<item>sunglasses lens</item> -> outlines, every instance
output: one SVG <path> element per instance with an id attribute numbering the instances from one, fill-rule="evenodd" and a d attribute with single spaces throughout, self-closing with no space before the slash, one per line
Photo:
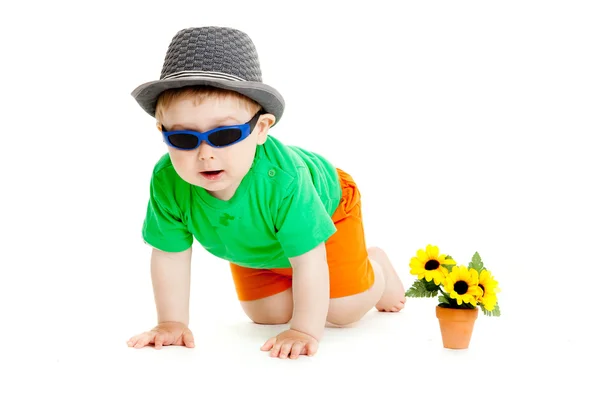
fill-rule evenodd
<path id="1" fill-rule="evenodd" d="M 196 136 L 188 134 L 173 134 L 168 137 L 170 144 L 177 148 L 184 149 L 195 149 L 198 144 L 198 139 Z"/>
<path id="2" fill-rule="evenodd" d="M 242 134 L 241 130 L 237 128 L 232 128 L 230 129 L 223 129 L 216 132 L 210 135 L 209 134 L 209 139 L 212 144 L 216 146 L 224 146 L 229 145 L 237 141 L 241 138 Z"/>

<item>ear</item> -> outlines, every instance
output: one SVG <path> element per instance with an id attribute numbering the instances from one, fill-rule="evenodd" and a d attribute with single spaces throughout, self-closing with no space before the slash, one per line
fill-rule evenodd
<path id="1" fill-rule="evenodd" d="M 265 143 L 267 138 L 269 129 L 275 122 L 275 116 L 271 114 L 265 114 L 261 115 L 255 127 L 258 136 L 257 141 L 258 144 L 261 145 Z"/>
<path id="2" fill-rule="evenodd" d="M 156 127 L 159 131 L 160 132 L 162 133 L 162 125 L 160 121 L 157 121 L 156 123 Z"/>

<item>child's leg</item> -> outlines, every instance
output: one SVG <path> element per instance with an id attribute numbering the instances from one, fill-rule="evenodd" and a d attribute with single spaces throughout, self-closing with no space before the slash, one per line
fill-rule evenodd
<path id="1" fill-rule="evenodd" d="M 380 311 L 397 312 L 404 308 L 406 299 L 405 296 L 405 289 L 400 279 L 386 253 L 381 249 L 377 247 L 372 247 L 368 249 L 369 257 L 373 265 L 373 260 L 382 269 L 385 280 L 385 288 L 383 294 L 375 306 Z"/>
<path id="2" fill-rule="evenodd" d="M 403 286 L 389 259 L 383 250 L 376 247 L 368 248 L 369 259 L 374 275 L 374 281 L 372 286 L 366 291 L 352 295 L 330 299 L 330 303 L 327 320 L 332 324 L 339 327 L 349 325 L 358 321 L 375 306 L 380 311 L 398 312 L 404 308 L 405 298 L 405 291 Z"/>
<path id="3" fill-rule="evenodd" d="M 291 320 L 293 309 L 293 303 L 291 288 L 282 292 L 260 299 L 249 301 L 241 301 L 240 303 L 247 316 L 254 322 L 258 324 L 265 324 L 269 325 L 286 324 Z"/>
<path id="4" fill-rule="evenodd" d="M 278 270 L 279 274 L 268 270 L 258 270 L 246 268 L 231 264 L 231 269 L 241 306 L 248 317 L 257 324 L 285 324 L 290 321 L 293 311 L 293 298 L 291 286 L 291 271 L 287 269 Z M 404 306 L 405 299 L 403 286 L 384 251 L 375 247 L 368 249 L 368 254 L 374 278 L 371 287 L 359 293 L 347 296 L 330 299 L 327 321 L 334 326 L 343 326 L 351 324 L 359 320 L 375 306 L 379 311 L 400 311 Z M 348 267 L 340 273 L 346 275 L 351 271 Z M 333 271 L 335 281 L 337 272 Z"/>
<path id="5" fill-rule="evenodd" d="M 292 272 L 291 268 L 284 268 L 275 270 L 246 268 L 230 262 L 231 272 L 238 298 L 243 309 L 247 316 L 254 322 L 260 324 L 284 324 L 288 323 L 292 316 L 293 307 L 292 294 L 292 284 L 291 280 Z"/>
<path id="6" fill-rule="evenodd" d="M 356 184 L 350 175 L 338 169 L 342 190 L 342 199 L 338 208 L 332 217 L 337 229 L 336 233 L 330 238 L 326 244 L 330 275 L 331 297 L 328 317 L 328 321 L 339 326 L 348 325 L 359 320 L 370 310 L 374 307 L 381 311 L 397 312 L 403 308 L 405 300 L 404 288 L 389 259 L 382 249 L 374 247 L 367 249 L 365 240 L 361 206 L 361 196 Z"/>

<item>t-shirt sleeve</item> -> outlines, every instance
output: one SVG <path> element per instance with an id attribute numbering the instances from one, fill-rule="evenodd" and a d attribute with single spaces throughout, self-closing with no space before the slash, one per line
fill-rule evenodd
<path id="1" fill-rule="evenodd" d="M 298 168 L 298 179 L 292 183 L 292 187 L 281 203 L 276 220 L 276 236 L 288 258 L 301 255 L 311 250 L 321 243 L 325 242 L 336 231 L 336 227 L 321 200 L 312 182 L 310 174 L 306 168 Z"/>
<path id="2" fill-rule="evenodd" d="M 193 236 L 188 230 L 186 225 L 182 220 L 181 214 L 175 205 L 174 199 L 166 195 L 165 192 L 161 186 L 161 182 L 153 176 L 150 186 L 150 197 L 148 202 L 146 216 L 144 220 L 142 231 L 142 236 L 144 241 L 151 246 L 163 251 L 170 252 L 178 252 L 186 250 L 193 244 Z"/>

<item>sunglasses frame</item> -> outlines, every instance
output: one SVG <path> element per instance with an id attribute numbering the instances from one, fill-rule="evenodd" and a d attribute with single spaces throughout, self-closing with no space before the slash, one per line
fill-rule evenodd
<path id="1" fill-rule="evenodd" d="M 205 132 L 201 132 L 190 130 L 181 130 L 167 131 L 163 125 L 161 125 L 161 130 L 163 137 L 163 141 L 169 146 L 182 151 L 189 151 L 197 149 L 201 144 L 204 141 L 213 148 L 222 148 L 230 146 L 243 140 L 251 134 L 259 118 L 264 112 L 261 108 L 247 123 L 236 125 L 218 127 Z M 220 146 L 216 145 L 210 141 L 209 136 L 223 130 L 229 130 L 231 129 L 239 129 L 241 133 L 240 138 L 233 142 L 225 145 Z M 182 148 L 174 145 L 170 142 L 169 137 L 176 134 L 185 134 L 195 136 L 198 141 L 197 145 L 193 148 Z"/>

